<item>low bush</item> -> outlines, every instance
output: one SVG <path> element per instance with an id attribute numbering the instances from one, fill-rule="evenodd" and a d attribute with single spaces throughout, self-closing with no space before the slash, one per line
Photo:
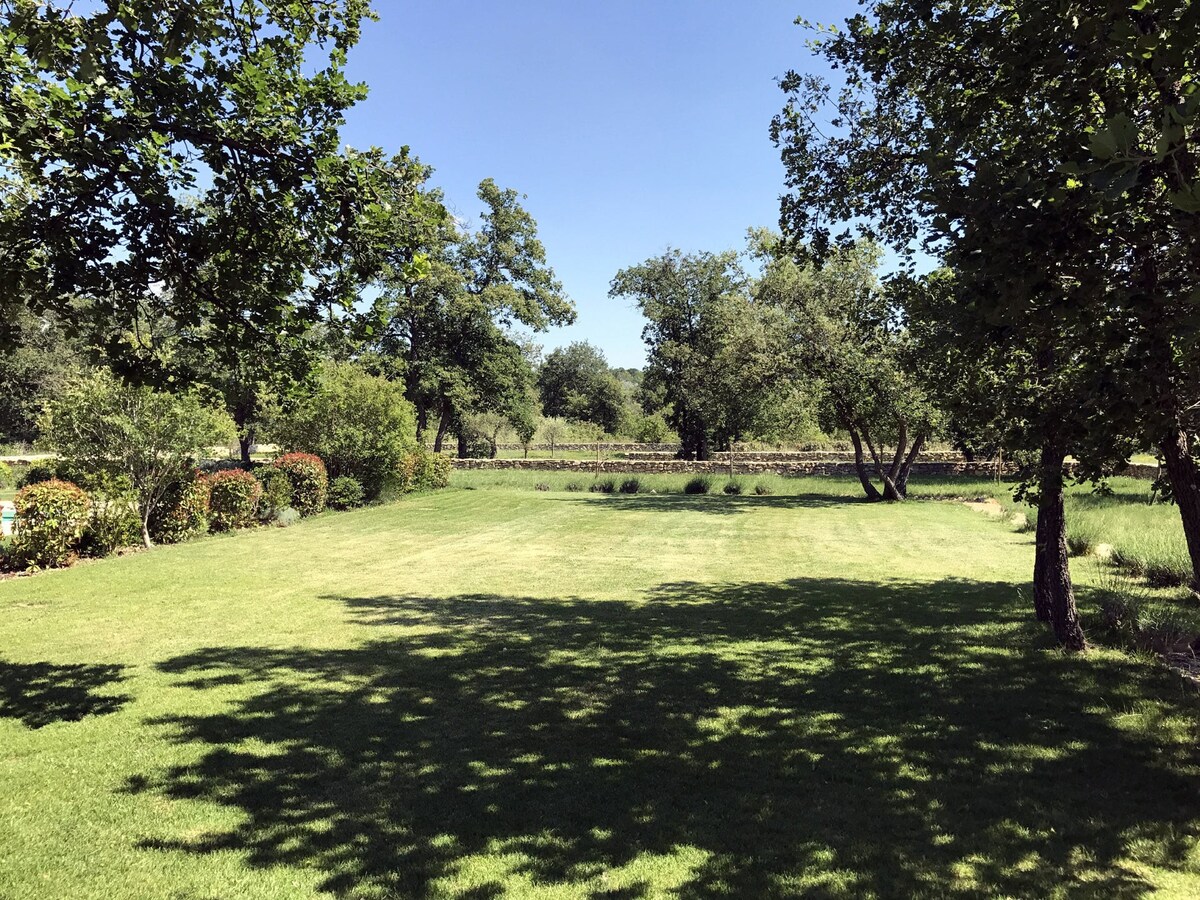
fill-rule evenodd
<path id="1" fill-rule="evenodd" d="M 114 496 L 95 499 L 89 517 L 81 536 L 79 548 L 82 555 L 97 558 L 103 558 L 122 548 L 142 544 L 142 526 L 133 500 L 127 496 Z"/>
<path id="2" fill-rule="evenodd" d="M 741 483 L 735 480 L 731 480 L 723 486 L 722 491 L 725 495 L 741 495 L 743 492 L 743 487 Z"/>
<path id="3" fill-rule="evenodd" d="M 614 478 L 596 479 L 589 487 L 589 491 L 594 493 L 611 494 L 615 492 L 617 488 Z"/>
<path id="4" fill-rule="evenodd" d="M 572 479 L 565 484 L 564 489 L 567 492 L 583 492 L 585 488 L 582 482 L 576 479 Z"/>
<path id="5" fill-rule="evenodd" d="M 225 531 L 248 527 L 255 523 L 263 486 L 251 473 L 243 470 L 228 470 L 215 473 L 207 478 L 209 490 L 209 505 L 212 530 Z"/>
<path id="6" fill-rule="evenodd" d="M 263 522 L 273 522 L 280 511 L 293 506 L 293 492 L 292 483 L 288 473 L 274 466 L 265 466 L 255 470 L 254 474 L 262 485 L 262 494 L 258 506 L 258 519 Z"/>
<path id="7" fill-rule="evenodd" d="M 21 489 L 15 497 L 16 517 L 16 533 L 12 548 L 12 557 L 17 566 L 26 568 L 35 567 L 39 568 L 67 565 L 74 555 L 88 521 L 91 503 L 87 493 L 73 483 L 52 479 L 29 485 Z"/>
<path id="8" fill-rule="evenodd" d="M 158 543 L 171 544 L 180 543 L 208 531 L 210 514 L 209 505 L 210 483 L 199 471 L 189 468 L 181 473 L 166 489 L 150 515 L 149 526 L 152 540 Z"/>
<path id="9" fill-rule="evenodd" d="M 350 476 L 342 476 L 332 480 L 329 485 L 328 498 L 328 506 L 336 510 L 347 510 L 363 506 L 365 498 L 363 486 L 358 480 Z"/>
<path id="10" fill-rule="evenodd" d="M 323 510 L 327 503 L 329 480 L 325 465 L 315 454 L 296 452 L 287 454 L 274 461 L 273 467 L 286 475 L 291 485 L 291 505 L 303 516 L 315 515 Z"/>
<path id="11" fill-rule="evenodd" d="M 0 460 L 0 489 L 6 489 L 12 487 L 15 483 L 14 474 L 12 468 L 6 463 Z"/>
<path id="12" fill-rule="evenodd" d="M 539 482 L 535 484 L 535 491 L 546 492 L 552 490 L 549 484 L 545 482 Z"/>
<path id="13" fill-rule="evenodd" d="M 423 448 L 418 448 L 403 457 L 396 471 L 396 486 L 399 492 L 406 493 L 417 491 L 439 489 L 447 487 L 450 479 L 451 463 L 450 459 L 442 454 L 432 452 Z"/>
<path id="14" fill-rule="evenodd" d="M 709 494 L 712 488 L 712 480 L 707 476 L 695 476 L 686 483 L 684 489 L 684 494 Z"/>
<path id="15" fill-rule="evenodd" d="M 769 485 L 760 482 L 755 484 L 754 489 L 754 494 L 757 496 L 767 496 L 773 493 L 772 489 Z"/>
<path id="16" fill-rule="evenodd" d="M 631 477 L 623 480 L 618 488 L 621 494 L 637 494 L 643 490 L 643 486 L 641 480 L 636 477 Z"/>

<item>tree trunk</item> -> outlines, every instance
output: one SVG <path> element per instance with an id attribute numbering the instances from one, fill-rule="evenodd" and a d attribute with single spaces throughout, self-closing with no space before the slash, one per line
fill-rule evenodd
<path id="1" fill-rule="evenodd" d="M 1042 515 L 1039 507 L 1036 524 L 1034 580 L 1034 609 L 1036 618 L 1040 622 L 1047 623 L 1051 622 L 1052 589 L 1049 577 L 1049 563 L 1047 527 L 1048 519 Z"/>
<path id="2" fill-rule="evenodd" d="M 449 427 L 450 421 L 449 411 L 444 401 L 440 413 L 438 430 L 435 439 L 434 452 L 441 453 L 443 449 L 445 437 Z"/>
<path id="3" fill-rule="evenodd" d="M 1192 588 L 1200 591 L 1200 472 L 1192 455 L 1188 435 L 1177 426 L 1160 444 L 1160 451 L 1165 461 L 1172 492 L 1181 517 L 1193 570 Z"/>
<path id="4" fill-rule="evenodd" d="M 428 410 L 425 402 L 415 403 L 416 413 L 416 429 L 419 440 L 423 443 L 425 439 L 425 435 L 428 428 Z"/>
<path id="5" fill-rule="evenodd" d="M 151 549 L 153 546 L 149 529 L 149 521 L 150 513 L 148 508 L 146 513 L 140 516 L 141 521 L 143 542 L 146 549 Z"/>
<path id="6" fill-rule="evenodd" d="M 252 431 L 247 432 L 239 432 L 238 439 L 239 446 L 242 465 L 248 470 L 252 464 L 251 451 L 254 441 L 254 435 Z"/>
<path id="7" fill-rule="evenodd" d="M 465 436 L 461 434 L 457 436 L 457 456 L 459 459 L 463 459 L 467 458 L 468 452 L 468 442 Z"/>
<path id="8" fill-rule="evenodd" d="M 863 433 L 877 473 L 884 485 L 883 497 L 884 501 L 899 501 L 903 499 L 899 494 L 895 485 L 887 470 L 883 466 L 882 458 L 870 437 L 869 430 L 864 428 Z"/>
<path id="9" fill-rule="evenodd" d="M 923 433 L 917 437 L 901 467 L 896 482 L 896 487 L 902 497 L 907 497 L 907 485 L 912 467 L 923 448 L 927 435 Z"/>
<path id="10" fill-rule="evenodd" d="M 855 454 L 855 467 L 862 487 L 869 501 L 877 501 L 881 499 L 879 491 L 870 479 L 866 466 L 861 437 L 853 427 L 848 428 Z"/>
<path id="11" fill-rule="evenodd" d="M 1083 651 L 1087 645 L 1078 617 L 1070 574 L 1063 493 L 1065 450 L 1052 445 L 1043 447 L 1041 459 L 1037 555 L 1040 567 L 1035 562 L 1035 592 L 1042 590 L 1042 603 L 1048 603 L 1050 624 L 1057 640 L 1066 650 Z M 1035 609 L 1039 601 L 1035 600 Z"/>

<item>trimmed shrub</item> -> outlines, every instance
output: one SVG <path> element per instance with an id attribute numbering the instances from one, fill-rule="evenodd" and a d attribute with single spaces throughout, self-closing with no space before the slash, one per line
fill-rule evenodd
<path id="1" fill-rule="evenodd" d="M 328 498 L 328 506 L 337 510 L 347 510 L 362 506 L 365 498 L 363 487 L 359 481 L 351 476 L 342 476 L 332 480 L 329 485 Z"/>
<path id="2" fill-rule="evenodd" d="M 293 490 L 291 481 L 287 472 L 273 466 L 257 468 L 254 473 L 264 488 L 258 506 L 258 519 L 263 522 L 272 522 L 281 510 L 292 507 L 293 499 Z"/>
<path id="3" fill-rule="evenodd" d="M 572 479 L 565 484 L 564 489 L 567 492 L 580 492 L 584 491 L 584 486 L 582 482 L 578 480 Z"/>
<path id="4" fill-rule="evenodd" d="M 0 489 L 6 489 L 14 485 L 14 475 L 12 469 L 7 463 L 0 461 Z"/>
<path id="5" fill-rule="evenodd" d="M 207 531 L 209 526 L 209 499 L 210 487 L 208 479 L 195 469 L 188 469 L 166 488 L 162 497 L 151 513 L 149 524 L 152 539 L 158 543 L 171 544 L 180 543 Z"/>
<path id="6" fill-rule="evenodd" d="M 91 502 L 86 492 L 72 483 L 53 479 L 29 485 L 20 490 L 15 497 L 16 516 L 16 533 L 12 547 L 14 560 L 19 566 L 40 568 L 67 565 L 75 552 L 88 520 Z"/>
<path id="7" fill-rule="evenodd" d="M 712 488 L 712 480 L 708 476 L 700 475 L 694 477 L 685 484 L 684 491 L 685 494 L 709 494 Z"/>
<path id="8" fill-rule="evenodd" d="M 589 488 L 589 491 L 594 493 L 611 494 L 615 492 L 617 488 L 614 478 L 606 478 L 604 479 L 598 479 L 593 482 Z"/>
<path id="9" fill-rule="evenodd" d="M 415 491 L 445 488 L 449 483 L 451 464 L 450 459 L 442 454 L 434 453 L 423 448 L 419 448 L 404 457 L 397 468 L 396 476 L 397 488 L 402 493 L 410 493 Z"/>
<path id="10" fill-rule="evenodd" d="M 642 483 L 638 477 L 631 477 L 623 480 L 619 487 L 619 492 L 623 494 L 636 494 L 642 491 Z"/>
<path id="11" fill-rule="evenodd" d="M 285 474 L 291 485 L 291 506 L 303 516 L 310 516 L 321 512 L 326 506 L 328 494 L 329 480 L 325 465 L 317 455 L 296 452 L 287 454 L 274 461 L 273 467 Z"/>
<path id="12" fill-rule="evenodd" d="M 224 531 L 248 527 L 254 524 L 262 491 L 262 485 L 251 473 L 243 470 L 226 470 L 207 476 L 211 525 L 213 531 Z"/>
<path id="13" fill-rule="evenodd" d="M 730 495 L 734 496 L 743 494 L 743 487 L 741 483 L 732 479 L 723 486 L 722 491 L 726 495 Z"/>
<path id="14" fill-rule="evenodd" d="M 760 482 L 755 484 L 754 489 L 754 494 L 758 496 L 767 496 L 773 493 L 772 488 L 768 485 Z"/>

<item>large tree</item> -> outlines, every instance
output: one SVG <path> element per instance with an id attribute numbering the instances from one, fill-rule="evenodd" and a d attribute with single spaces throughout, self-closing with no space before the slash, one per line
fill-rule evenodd
<path id="1" fill-rule="evenodd" d="M 415 249 L 429 264 L 415 272 L 410 264 L 412 249 L 401 245 L 385 273 L 386 290 L 376 305 L 387 325 L 372 341 L 372 348 L 381 368 L 404 380 L 408 397 L 416 409 L 418 431 L 424 435 L 434 428 L 436 446 L 440 449 L 446 434 L 469 413 L 487 409 L 504 412 L 519 420 L 526 416 L 527 381 L 532 377 L 519 363 L 529 355 L 513 333 L 518 326 L 537 332 L 574 321 L 575 310 L 547 262 L 545 249 L 537 235 L 537 223 L 522 205 L 522 196 L 487 179 L 480 184 L 478 195 L 484 205 L 480 229 L 472 234 L 448 219 L 425 231 Z M 427 195 L 433 203 L 440 204 L 440 193 Z"/>
<path id="2" fill-rule="evenodd" d="M 1039 539 L 1039 561 L 1055 572 L 1054 620 L 1059 638 L 1068 646 L 1081 646 L 1062 546 L 1061 461 L 1064 452 L 1080 457 L 1093 475 L 1106 471 L 1121 437 L 1145 436 L 1162 447 L 1179 493 L 1187 495 L 1196 473 L 1188 452 L 1188 412 L 1194 401 L 1198 320 L 1188 299 L 1198 282 L 1194 149 L 1197 9 L 1190 3 L 963 2 L 932 5 L 915 0 L 873 0 L 844 28 L 817 41 L 817 49 L 846 76 L 843 91 L 793 73 L 783 80 L 791 100 L 773 125 L 789 175 L 782 220 L 791 234 L 804 236 L 821 253 L 838 223 L 850 222 L 908 252 L 920 247 L 943 258 L 955 271 L 956 338 L 966 346 L 1000 336 L 1033 368 L 1040 390 L 1027 392 L 1017 372 L 1001 372 L 996 384 L 1028 424 L 1026 449 L 1040 452 L 1039 515 L 1054 533 Z M 1191 541 L 1190 516 L 1200 526 L 1200 492 L 1180 502 Z M 1073 412 L 1065 423 L 1056 410 Z"/>
<path id="3" fill-rule="evenodd" d="M 5 174 L 4 216 L 0 216 L 0 275 L 31 310 L 69 312 L 72 326 L 101 340 L 117 369 L 167 385 L 216 373 L 223 394 L 226 374 L 251 364 L 262 379 L 307 372 L 310 365 L 305 336 L 312 326 L 352 309 L 359 292 L 381 266 L 381 250 L 396 243 L 397 222 L 422 218 L 423 208 L 407 214 L 426 171 L 404 153 L 388 161 L 381 152 L 344 150 L 339 133 L 347 110 L 367 93 L 344 76 L 347 57 L 370 10 L 366 0 L 119 0 L 104 0 L 83 11 L 68 2 L 0 0 L 0 162 Z M 166 322 L 172 334 L 168 352 L 154 339 Z"/>
<path id="4" fill-rule="evenodd" d="M 608 433 L 615 433 L 621 425 L 625 402 L 625 391 L 610 368 L 602 351 L 586 342 L 574 342 L 568 346 L 551 351 L 546 357 L 538 371 L 537 382 L 544 415 L 552 417 L 560 417 L 593 423 L 600 426 Z"/>

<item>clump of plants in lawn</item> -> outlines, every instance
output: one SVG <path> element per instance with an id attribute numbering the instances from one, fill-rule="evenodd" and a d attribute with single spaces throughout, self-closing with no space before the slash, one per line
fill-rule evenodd
<path id="1" fill-rule="evenodd" d="M 209 504 L 212 530 L 217 531 L 228 531 L 249 527 L 255 523 L 263 486 L 250 472 L 235 469 L 217 472 L 207 477 L 209 488 Z"/>
<path id="2" fill-rule="evenodd" d="M 631 477 L 623 480 L 619 486 L 619 492 L 623 494 L 637 494 L 643 491 L 643 485 L 641 479 L 635 477 Z"/>
<path id="3" fill-rule="evenodd" d="M 585 489 L 584 484 L 580 481 L 576 479 L 573 479 L 566 482 L 563 489 L 567 492 L 583 492 Z"/>
<path id="4" fill-rule="evenodd" d="M 328 496 L 329 478 L 325 465 L 319 457 L 311 453 L 293 452 L 280 457 L 271 466 L 285 475 L 291 487 L 291 507 L 297 510 L 301 516 L 311 516 L 323 511 L 326 505 Z"/>
<path id="5" fill-rule="evenodd" d="M 712 488 L 712 479 L 707 476 L 700 475 L 694 477 L 687 482 L 684 487 L 684 493 L 694 495 L 709 494 Z"/>
<path id="6" fill-rule="evenodd" d="M 68 565 L 77 552 L 78 545 L 88 521 L 92 503 L 84 490 L 69 482 L 52 479 L 23 487 L 17 494 L 14 501 L 16 509 L 16 533 L 12 547 L 10 560 L 20 568 L 42 568 Z"/>
<path id="7" fill-rule="evenodd" d="M 754 487 L 754 494 L 757 496 L 769 496 L 774 492 L 769 485 L 762 482 L 757 482 Z"/>
<path id="8" fill-rule="evenodd" d="M 359 481 L 351 476 L 341 476 L 332 480 L 329 485 L 328 504 L 333 509 L 342 511 L 360 507 L 364 504 L 365 497 L 363 487 Z"/>
<path id="9" fill-rule="evenodd" d="M 546 492 L 552 490 L 549 484 L 545 482 L 539 482 L 535 484 L 535 491 Z"/>
<path id="10" fill-rule="evenodd" d="M 589 487 L 589 491 L 593 493 L 608 494 L 612 494 L 617 490 L 616 480 L 612 478 L 596 479 Z"/>
<path id="11" fill-rule="evenodd" d="M 732 495 L 734 496 L 743 494 L 743 487 L 741 483 L 735 480 L 731 480 L 722 487 L 722 493 L 726 495 Z"/>
<path id="12" fill-rule="evenodd" d="M 209 527 L 209 509 L 210 481 L 195 468 L 187 467 L 180 471 L 175 479 L 169 484 L 152 513 L 149 524 L 152 538 L 155 542 L 170 544 L 180 543 L 205 533 Z"/>

